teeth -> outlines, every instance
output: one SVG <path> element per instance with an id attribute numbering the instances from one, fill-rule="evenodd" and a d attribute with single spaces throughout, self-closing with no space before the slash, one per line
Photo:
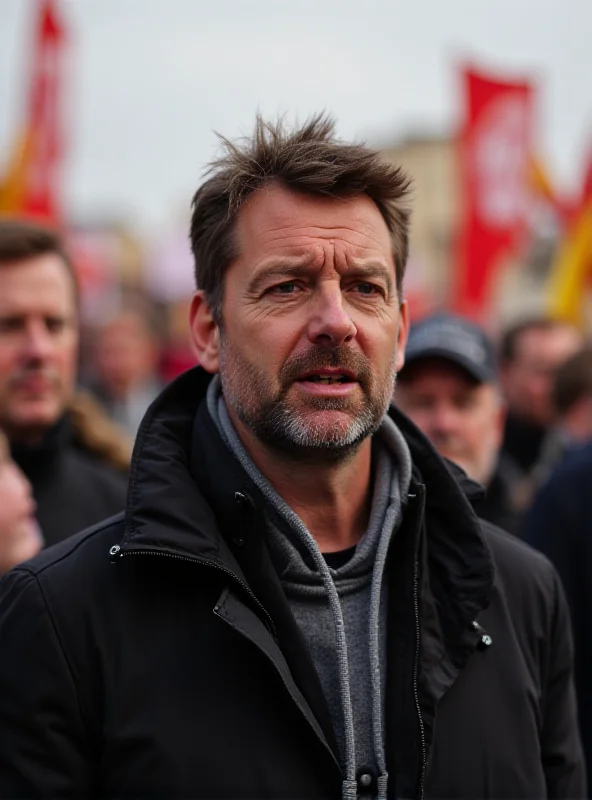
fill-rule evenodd
<path id="1" fill-rule="evenodd" d="M 308 378 L 309 381 L 328 385 L 330 384 L 339 383 L 345 382 L 346 379 L 342 376 L 321 376 L 313 375 Z"/>

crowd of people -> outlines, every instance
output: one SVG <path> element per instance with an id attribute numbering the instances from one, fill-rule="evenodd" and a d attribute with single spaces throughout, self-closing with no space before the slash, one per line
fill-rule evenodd
<path id="1" fill-rule="evenodd" d="M 328 121 L 320 116 L 294 132 L 259 121 L 254 139 L 230 147 L 194 198 L 191 237 L 198 287 L 187 323 L 197 365 L 170 384 L 162 373 L 158 335 L 149 310 L 138 300 L 126 302 L 96 329 L 82 364 L 76 272 L 57 232 L 26 221 L 0 219 L 0 571 L 0 778 L 0 795 L 10 797 L 139 796 L 253 798 L 586 798 L 585 765 L 592 772 L 592 587 L 592 344 L 571 324 L 542 317 L 521 320 L 494 341 L 476 323 L 444 311 L 409 323 L 402 290 L 408 245 L 408 178 L 369 148 L 336 141 Z"/>

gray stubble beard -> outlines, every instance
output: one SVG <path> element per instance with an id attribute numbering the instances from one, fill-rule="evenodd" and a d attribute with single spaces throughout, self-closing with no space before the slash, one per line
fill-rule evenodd
<path id="1" fill-rule="evenodd" d="M 391 378 L 389 384 L 374 402 L 365 394 L 367 401 L 358 415 L 352 417 L 345 430 L 341 425 L 328 430 L 325 425 L 315 425 L 313 421 L 306 421 L 306 415 L 294 410 L 285 401 L 285 391 L 275 398 L 267 398 L 265 378 L 252 363 L 244 362 L 240 370 L 227 358 L 226 347 L 222 344 L 220 355 L 220 375 L 225 401 L 234 411 L 243 424 L 263 443 L 271 449 L 287 454 L 298 460 L 324 460 L 333 462 L 347 460 L 355 453 L 363 441 L 374 434 L 380 426 L 392 399 L 395 385 L 394 354 L 390 372 Z M 338 410 L 347 411 L 341 399 L 311 398 L 311 411 L 314 411 L 315 399 L 319 401 L 317 410 L 322 411 Z M 236 391 L 239 380 L 248 386 L 245 392 Z"/>

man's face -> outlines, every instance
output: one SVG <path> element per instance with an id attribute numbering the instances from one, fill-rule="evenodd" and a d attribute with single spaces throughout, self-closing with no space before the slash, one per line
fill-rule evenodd
<path id="1" fill-rule="evenodd" d="M 74 290 L 72 280 L 61 258 L 54 254 L 46 254 L 22 261 L 0 265 L 0 424 L 14 441 L 34 442 L 42 436 L 44 431 L 57 421 L 72 393 L 74 384 L 78 339 Z"/>
<path id="2" fill-rule="evenodd" d="M 322 451 L 337 457 L 350 452 L 379 426 L 392 396 L 395 371 L 401 367 L 407 328 L 406 310 L 397 297 L 394 265 L 388 228 L 374 203 L 364 195 L 345 200 L 312 197 L 272 185 L 256 192 L 239 213 L 236 234 L 239 255 L 227 271 L 222 311 L 223 325 L 212 334 L 220 344 L 213 357 L 200 360 L 207 369 L 220 372 L 224 396 L 233 421 L 242 437 L 303 456 L 317 456 Z"/>
<path id="3" fill-rule="evenodd" d="M 136 387 L 154 378 L 156 370 L 158 354 L 155 345 L 145 324 L 139 315 L 134 312 L 128 312 L 122 314 L 108 323 L 96 334 L 96 352 L 97 370 L 102 381 L 115 398 L 124 398 Z"/>
<path id="4" fill-rule="evenodd" d="M 511 412 L 542 427 L 547 427 L 553 420 L 553 410 L 551 396 L 552 388 L 556 373 L 560 366 L 582 346 L 582 335 L 574 328 L 566 325 L 545 329 L 534 328 L 524 331 L 517 341 L 515 357 L 510 363 L 504 366 L 501 375 L 504 394 Z"/>
<path id="5" fill-rule="evenodd" d="M 440 454 L 461 466 L 470 477 L 484 484 L 488 483 L 495 468 L 502 436 L 503 412 L 496 387 L 490 383 L 477 383 L 462 368 L 447 360 L 426 358 L 408 366 L 397 385 L 396 398 L 397 404 L 428 437 Z"/>

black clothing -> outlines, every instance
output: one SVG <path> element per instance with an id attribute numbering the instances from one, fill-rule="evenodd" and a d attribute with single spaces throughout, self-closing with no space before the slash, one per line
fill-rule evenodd
<path id="1" fill-rule="evenodd" d="M 127 489 L 127 475 L 122 471 L 108 464 L 78 444 L 68 417 L 64 417 L 46 435 L 40 445 L 34 447 L 12 446 L 12 456 L 32 484 L 34 498 L 37 504 L 37 516 L 46 545 L 52 545 L 124 509 Z"/>
<path id="2" fill-rule="evenodd" d="M 502 451 L 506 456 L 513 461 L 524 475 L 532 469 L 539 459 L 547 432 L 547 428 L 515 416 L 510 412 L 506 419 Z"/>
<path id="3" fill-rule="evenodd" d="M 575 645 L 575 669 L 580 727 L 588 769 L 589 780 L 592 781 L 592 649 L 591 640 L 592 620 L 592 443 L 569 453 L 538 492 L 533 506 L 525 521 L 524 539 L 544 553 L 555 565 L 563 582 L 572 615 Z"/>
<path id="4" fill-rule="evenodd" d="M 342 779 L 329 712 L 316 673 L 271 562 L 265 541 L 265 501 L 224 444 L 203 402 L 208 376 L 198 367 L 175 380 L 153 404 L 141 426 L 134 453 L 126 513 L 58 545 L 12 571 L 0 583 L 0 650 L 11 657 L 0 659 L 0 796 L 24 797 L 308 798 L 340 798 Z M 393 538 L 386 568 L 389 582 L 389 668 L 385 716 L 390 798 L 582 798 L 585 793 L 580 747 L 576 729 L 568 613 L 559 581 L 550 563 L 518 540 L 477 519 L 453 475 L 420 432 L 393 408 L 391 412 L 410 447 L 415 469 L 402 524 Z"/>
<path id="5" fill-rule="evenodd" d="M 502 454 L 492 478 L 483 494 L 472 501 L 473 508 L 479 517 L 515 535 L 519 534 L 522 514 L 516 509 L 513 497 L 513 493 L 520 478 L 520 474 L 511 461 Z"/>
<path id="6" fill-rule="evenodd" d="M 356 550 L 356 546 L 355 545 L 344 550 L 333 552 L 323 553 L 324 560 L 330 568 L 336 570 L 348 563 L 353 556 Z"/>

